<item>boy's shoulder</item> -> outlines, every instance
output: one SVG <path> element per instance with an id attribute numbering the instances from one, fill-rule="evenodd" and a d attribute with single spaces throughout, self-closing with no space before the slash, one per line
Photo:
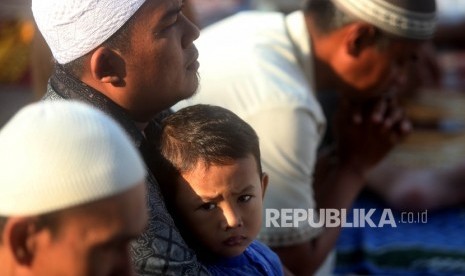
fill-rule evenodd
<path id="1" fill-rule="evenodd" d="M 204 263 L 208 271 L 213 275 L 230 275 L 228 276 L 252 275 L 283 276 L 283 269 L 278 256 L 268 247 L 260 242 L 256 240 L 251 243 L 241 255 L 235 257 L 221 258 L 213 262 L 208 262 Z"/>
<path id="2" fill-rule="evenodd" d="M 244 253 L 255 262 L 261 264 L 266 271 L 266 275 L 283 275 L 283 270 L 281 262 L 277 254 L 271 250 L 268 246 L 257 240 L 254 240 L 246 250 Z"/>

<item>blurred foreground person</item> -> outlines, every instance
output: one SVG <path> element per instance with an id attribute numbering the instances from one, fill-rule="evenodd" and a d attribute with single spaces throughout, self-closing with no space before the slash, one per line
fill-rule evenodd
<path id="1" fill-rule="evenodd" d="M 61 101 L 52 103 L 39 103 L 26 106 L 15 115 L 0 132 L 0 241 L 0 276 L 20 275 L 77 276 L 132 275 L 133 271 L 129 254 L 129 242 L 142 233 L 147 223 L 147 210 L 144 201 L 146 195 L 144 163 L 125 132 L 110 118 L 101 112 L 82 103 Z"/>

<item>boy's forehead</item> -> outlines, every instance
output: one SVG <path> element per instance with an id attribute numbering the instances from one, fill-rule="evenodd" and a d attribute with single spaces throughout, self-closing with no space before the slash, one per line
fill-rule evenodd
<path id="1" fill-rule="evenodd" d="M 239 193 L 247 189 L 245 188 L 251 189 L 255 188 L 255 183 L 260 184 L 261 174 L 258 170 L 255 158 L 251 154 L 245 158 L 237 159 L 233 159 L 229 162 L 218 164 L 208 163 L 204 161 L 198 161 L 195 167 L 188 171 L 182 174 L 182 183 L 177 184 L 187 185 L 199 192 L 206 193 L 212 193 L 214 188 L 218 188 L 218 191 L 228 191 L 232 193 Z"/>

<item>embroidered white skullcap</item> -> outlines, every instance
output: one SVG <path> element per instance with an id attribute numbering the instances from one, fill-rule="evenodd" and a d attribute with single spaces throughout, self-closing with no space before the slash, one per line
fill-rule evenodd
<path id="1" fill-rule="evenodd" d="M 33 15 L 39 29 L 50 48 L 55 59 L 61 64 L 65 64 L 78 58 L 88 53 L 104 42 L 116 32 L 130 19 L 146 0 L 32 0 L 32 9 Z"/>
<path id="2" fill-rule="evenodd" d="M 429 39 L 433 36 L 436 26 L 436 0 L 332 0 L 338 7 L 359 19 L 366 21 L 387 32 L 401 37 L 413 39 Z"/>
<path id="3" fill-rule="evenodd" d="M 114 120 L 102 112 L 82 103 L 70 101 L 54 101 L 34 103 L 23 108 L 4 126 L 0 133 L 0 216 L 17 216 L 38 215 L 88 203 L 119 194 L 144 182 L 145 168 L 140 156 L 125 132 Z"/>

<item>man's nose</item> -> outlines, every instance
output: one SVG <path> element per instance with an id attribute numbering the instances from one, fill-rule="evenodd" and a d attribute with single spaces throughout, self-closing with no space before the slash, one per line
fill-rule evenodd
<path id="1" fill-rule="evenodd" d="M 184 30 L 184 34 L 182 38 L 182 44 L 183 48 L 188 48 L 200 35 L 200 31 L 196 25 L 191 21 L 183 15 L 182 14 L 184 21 L 185 28 Z"/>

